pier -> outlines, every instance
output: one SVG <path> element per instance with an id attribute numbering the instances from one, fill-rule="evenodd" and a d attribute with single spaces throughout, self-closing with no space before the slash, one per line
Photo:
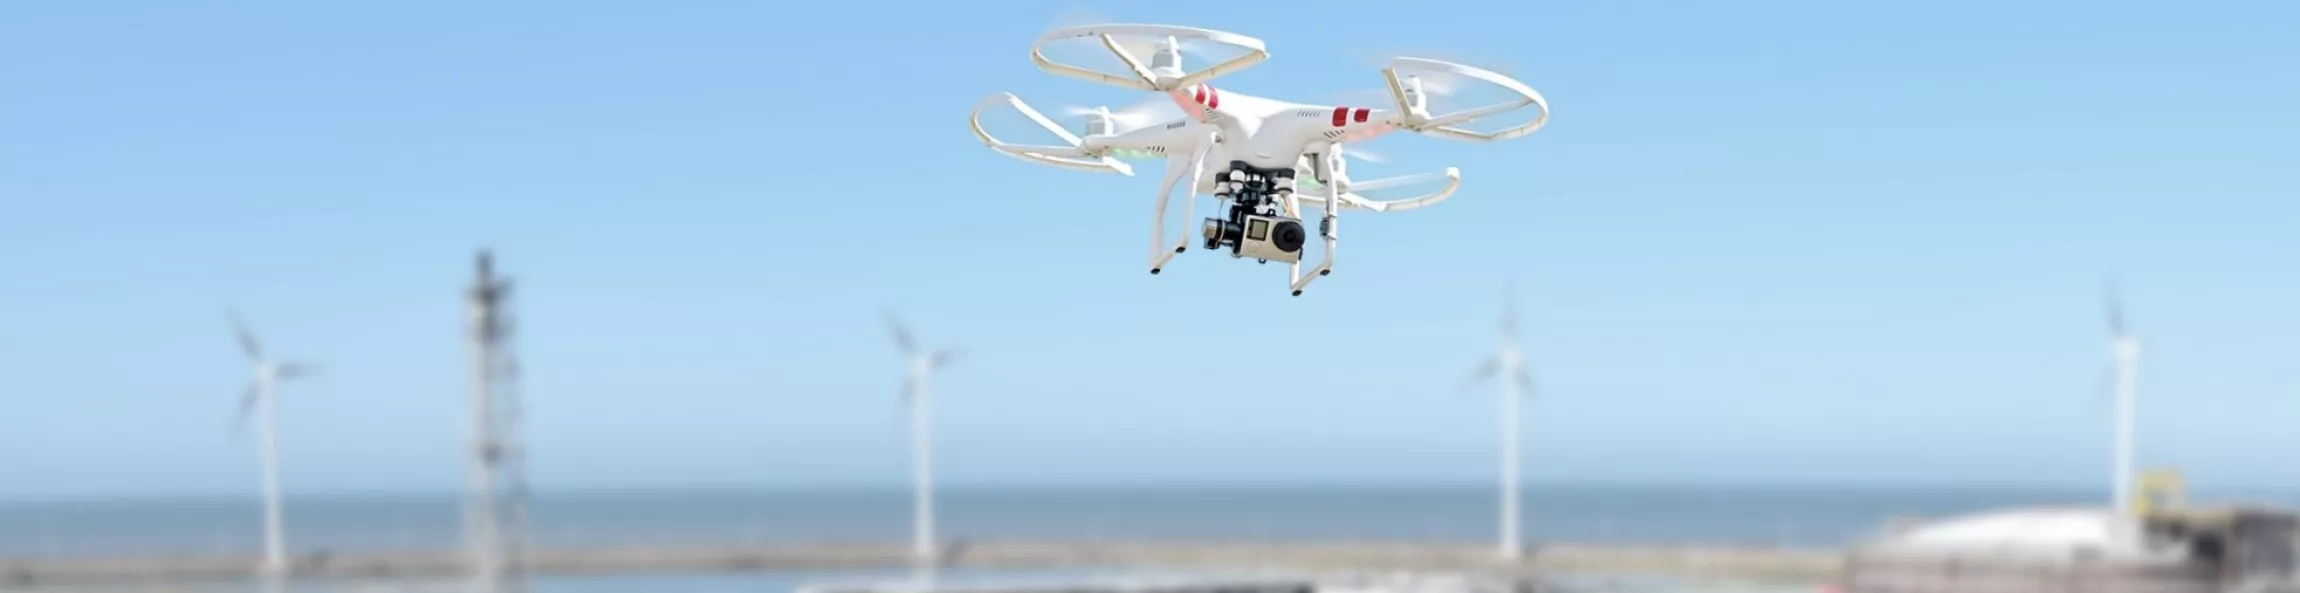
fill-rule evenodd
<path id="1" fill-rule="evenodd" d="M 945 545 L 938 565 L 951 568 L 1017 570 L 1117 568 L 1195 570 L 1413 571 L 1451 571 L 1508 574 L 1564 573 L 1641 574 L 1740 580 L 1820 581 L 1835 576 L 1845 558 L 1840 551 L 1751 547 L 1547 545 L 1534 547 L 1515 562 L 1499 557 L 1491 545 L 1363 542 L 1334 543 L 1024 542 L 985 541 Z M 861 570 L 902 570 L 917 564 L 907 543 L 829 543 L 739 547 L 560 548 L 535 550 L 526 564 L 533 575 Z M 256 577 L 259 557 L 145 557 L 0 559 L 0 590 L 84 585 L 169 584 L 238 581 Z M 460 549 L 308 555 L 294 559 L 289 569 L 297 579 L 444 579 L 469 574 L 468 557 Z"/>

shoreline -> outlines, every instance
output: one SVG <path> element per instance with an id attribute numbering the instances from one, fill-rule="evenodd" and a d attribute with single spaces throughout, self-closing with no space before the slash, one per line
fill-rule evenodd
<path id="1" fill-rule="evenodd" d="M 1101 568 L 1351 571 L 1458 571 L 1518 575 L 1557 573 L 1642 574 L 1719 579 L 1820 581 L 1834 577 L 1843 562 L 1842 551 L 1750 546 L 1614 546 L 1562 543 L 1538 545 L 1514 562 L 1500 557 L 1487 545 L 1387 542 L 1279 543 L 1054 541 L 974 541 L 945 545 L 938 567 L 968 569 L 1045 570 Z M 674 573 L 721 573 L 835 570 L 903 570 L 917 566 L 907 545 L 898 543 L 826 544 L 744 546 L 549 548 L 530 553 L 529 574 L 538 576 Z M 91 584 L 169 584 L 241 581 L 254 578 L 258 558 L 247 556 L 182 557 L 0 558 L 0 589 Z M 463 576 L 466 562 L 461 550 L 413 550 L 292 557 L 294 579 L 436 579 Z"/>

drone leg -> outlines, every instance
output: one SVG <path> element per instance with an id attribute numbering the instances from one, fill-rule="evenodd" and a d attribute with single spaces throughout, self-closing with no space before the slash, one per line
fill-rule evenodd
<path id="1" fill-rule="evenodd" d="M 1163 267 L 1178 251 L 1166 249 L 1163 236 L 1163 223 L 1166 213 L 1166 207 L 1174 186 L 1184 172 L 1182 168 L 1174 166 L 1170 160 L 1167 175 L 1160 188 L 1156 201 L 1153 225 L 1153 237 L 1152 250 L 1150 255 L 1151 265 L 1150 273 L 1154 275 L 1161 273 Z M 1195 188 L 1193 183 L 1192 194 L 1194 199 Z"/>
<path id="2" fill-rule="evenodd" d="M 1186 225 L 1194 218 L 1194 208 L 1198 187 L 1203 177 L 1206 152 L 1212 148 L 1211 139 L 1202 150 L 1196 151 L 1192 160 L 1187 183 L 1184 221 Z M 1158 232 L 1159 237 L 1154 237 L 1152 273 L 1156 274 L 1169 261 L 1175 256 L 1186 251 L 1193 237 L 1186 226 L 1176 244 L 1169 251 L 1154 241 L 1162 237 L 1162 231 Z M 1159 221 L 1158 226 L 1162 226 L 1164 214 L 1163 206 L 1166 196 L 1170 194 L 1172 185 L 1178 181 L 1175 174 L 1181 172 L 1177 169 L 1170 172 L 1160 196 Z"/>
<path id="3" fill-rule="evenodd" d="M 1294 296 L 1300 296 L 1300 286 L 1305 284 L 1302 280 L 1301 265 L 1298 259 L 1296 261 L 1289 263 L 1289 284 L 1292 288 Z M 1299 196 L 1293 192 L 1286 192 L 1284 196 L 1284 206 L 1286 210 L 1286 215 L 1297 218 L 1301 217 L 1301 205 Z"/>
<path id="4" fill-rule="evenodd" d="M 1335 168 L 1331 163 L 1339 156 L 1327 156 L 1316 161 L 1320 166 L 1316 172 L 1322 177 L 1321 182 L 1326 185 L 1328 192 L 1321 216 L 1320 233 L 1323 239 L 1324 251 L 1320 264 L 1308 276 L 1296 272 L 1291 288 L 1293 295 L 1299 296 L 1308 285 L 1319 277 L 1330 275 L 1334 264 L 1338 240 L 1338 213 L 1343 207 L 1341 196 L 1347 192 L 1339 175 L 1332 174 Z M 1340 147 L 1338 143 L 1333 147 L 1333 155 L 1340 155 Z"/>
<path id="5" fill-rule="evenodd" d="M 1194 206 L 1197 195 L 1197 184 L 1193 180 L 1185 194 L 1184 213 L 1184 220 L 1186 224 L 1194 218 Z M 1169 259 L 1178 254 L 1185 252 L 1192 239 L 1192 235 L 1186 226 L 1171 251 L 1163 255 L 1163 259 Z"/>

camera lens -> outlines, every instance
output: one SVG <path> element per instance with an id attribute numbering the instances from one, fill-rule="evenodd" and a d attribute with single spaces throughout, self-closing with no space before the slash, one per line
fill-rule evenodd
<path id="1" fill-rule="evenodd" d="M 1294 221 L 1280 221 L 1272 233 L 1271 242 L 1276 248 L 1289 253 L 1301 250 L 1306 240 L 1306 234 L 1301 224 Z"/>

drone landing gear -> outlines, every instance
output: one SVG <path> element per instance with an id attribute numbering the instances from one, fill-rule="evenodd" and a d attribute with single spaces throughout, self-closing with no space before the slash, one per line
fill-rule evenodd
<path id="1" fill-rule="evenodd" d="M 1170 250 L 1164 246 L 1163 222 L 1165 217 L 1167 202 L 1175 186 L 1187 172 L 1188 184 L 1184 220 L 1188 220 L 1193 215 L 1199 180 L 1203 172 L 1205 155 L 1212 149 L 1213 139 L 1209 137 L 1200 150 L 1194 151 L 1188 162 L 1189 167 L 1184 169 L 1181 155 L 1170 156 L 1167 174 L 1160 188 L 1154 214 L 1152 251 L 1150 255 L 1150 273 L 1156 276 L 1175 255 L 1185 252 L 1190 242 L 1190 236 L 1186 231 Z"/>
<path id="2" fill-rule="evenodd" d="M 1153 275 L 1160 274 L 1165 263 L 1172 259 L 1175 254 L 1179 254 L 1186 251 L 1186 244 L 1189 238 L 1185 235 L 1183 239 L 1184 245 L 1174 247 L 1170 253 L 1159 254 L 1153 257 L 1153 266 L 1150 272 Z"/>
<path id="3" fill-rule="evenodd" d="M 1308 276 L 1302 273 L 1298 261 L 1291 266 L 1292 277 L 1290 288 L 1293 296 L 1300 296 L 1306 287 L 1318 278 L 1330 275 L 1333 270 L 1338 241 L 1338 212 L 1343 209 L 1341 196 L 1345 194 L 1347 182 L 1334 175 L 1341 153 L 1340 144 L 1336 143 L 1328 153 L 1312 160 L 1313 175 L 1329 191 L 1322 208 L 1319 231 L 1323 241 L 1324 251 L 1320 262 Z M 1299 213 L 1299 199 L 1292 199 L 1290 204 Z"/>

